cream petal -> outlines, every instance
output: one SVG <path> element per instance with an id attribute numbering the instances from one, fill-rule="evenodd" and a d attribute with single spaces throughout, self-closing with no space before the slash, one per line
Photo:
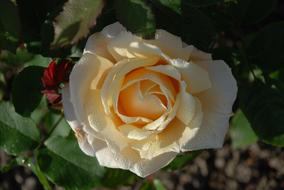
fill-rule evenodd
<path id="1" fill-rule="evenodd" d="M 119 102 L 121 107 L 124 111 L 126 115 L 134 117 L 141 116 L 147 118 L 154 119 L 160 116 L 166 109 L 166 108 L 158 97 L 154 95 L 147 94 L 143 96 L 140 90 L 140 83 L 136 83 L 121 91 L 119 96 L 120 100 Z"/>
<path id="2" fill-rule="evenodd" d="M 112 101 L 114 96 L 114 98 L 118 98 L 119 91 L 123 82 L 123 80 L 126 74 L 133 70 L 137 69 L 138 68 L 153 65 L 159 60 L 156 58 L 150 58 L 148 59 L 129 59 L 123 60 L 114 65 L 108 73 L 104 81 L 104 83 L 102 87 L 101 94 L 102 102 L 106 113 L 110 114 L 110 107 L 112 107 L 115 102 Z"/>
<path id="3" fill-rule="evenodd" d="M 177 111 L 179 106 L 180 106 L 180 101 L 181 97 L 180 93 L 179 93 L 176 98 L 175 105 L 174 103 L 173 107 L 169 107 L 167 111 L 164 114 L 154 121 L 144 126 L 143 128 L 147 130 L 155 130 L 159 132 L 164 130 L 168 125 L 176 116 Z"/>
<path id="4" fill-rule="evenodd" d="M 70 100 L 70 91 L 68 83 L 62 90 L 62 101 L 64 109 L 64 113 L 66 121 L 67 121 L 70 126 L 74 131 L 78 128 L 82 128 L 82 126 L 77 120 L 74 110 L 73 106 Z"/>
<path id="5" fill-rule="evenodd" d="M 75 133 L 77 137 L 79 146 L 84 153 L 90 156 L 94 156 L 95 154 L 95 150 L 87 140 L 88 134 L 85 133 L 83 129 L 83 125 L 81 125 L 77 120 L 74 111 L 72 103 L 70 101 L 70 96 L 69 87 L 70 86 L 66 85 L 65 86 L 62 90 L 62 101 L 64 109 L 64 112 L 65 118 L 72 129 Z"/>
<path id="6" fill-rule="evenodd" d="M 125 125 L 121 125 L 119 128 L 120 131 L 126 136 L 130 139 L 137 140 L 142 140 L 147 138 L 154 133 L 155 133 L 155 131 L 143 130 L 145 129 L 139 128 L 137 127 L 132 125 L 126 124 Z"/>
<path id="7" fill-rule="evenodd" d="M 196 101 L 194 97 L 186 91 L 186 84 L 183 82 L 181 86 L 181 102 L 179 107 L 177 111 L 177 118 L 182 121 L 185 125 L 188 125 L 195 115 L 196 109 Z"/>
<path id="8" fill-rule="evenodd" d="M 174 59 L 176 60 L 170 60 L 172 65 L 177 68 L 180 72 L 183 80 L 186 82 L 187 86 L 187 90 L 191 93 L 198 93 L 208 89 L 211 88 L 211 82 L 207 71 L 198 65 L 193 63 L 187 62 L 183 60 L 179 59 Z"/>
<path id="9" fill-rule="evenodd" d="M 164 30 L 160 29 L 159 28 L 156 32 L 155 39 L 153 40 L 148 40 L 147 42 L 152 44 L 158 47 L 167 55 L 171 58 L 178 58 L 186 60 L 190 59 L 189 58 L 191 49 L 185 48 L 183 48 L 183 46 L 181 38 L 170 33 Z"/>
<path id="10" fill-rule="evenodd" d="M 84 108 L 86 97 L 91 87 L 95 89 L 105 71 L 112 67 L 113 65 L 111 62 L 106 59 L 96 55 L 87 53 L 83 55 L 79 61 L 74 67 L 70 75 L 69 88 L 70 86 L 70 100 L 74 107 L 74 111 L 77 119 L 80 123 L 82 123 L 87 120 L 86 119 L 85 115 L 86 116 Z"/>
<path id="11" fill-rule="evenodd" d="M 228 129 L 229 125 L 229 119 L 232 114 L 232 106 L 236 98 L 237 90 L 237 84 L 233 76 L 229 67 L 222 61 L 213 61 L 209 62 L 203 62 L 197 63 L 208 69 L 209 76 L 212 82 L 212 88 L 209 89 L 197 95 L 202 103 L 202 109 L 204 113 L 203 121 L 202 125 L 195 135 L 193 139 L 187 143 L 183 150 L 194 150 L 206 148 L 218 148 L 222 147 L 225 135 Z"/>
<path id="12" fill-rule="evenodd" d="M 147 70 L 149 70 L 161 73 L 173 78 L 174 79 L 178 80 L 179 82 L 181 79 L 181 75 L 178 70 L 174 67 L 170 65 L 158 65 L 156 66 L 146 67 Z"/>
<path id="13" fill-rule="evenodd" d="M 78 139 L 78 143 L 80 148 L 86 155 L 91 156 L 95 156 L 95 152 L 96 152 L 94 148 L 94 146 L 93 148 L 89 142 L 86 137 L 81 140 Z"/>
<path id="14" fill-rule="evenodd" d="M 190 128 L 187 132 L 190 136 L 191 137 L 189 141 L 186 141 L 183 146 L 182 151 L 190 151 L 202 149 L 219 148 L 223 147 L 224 138 L 229 126 L 229 116 L 225 116 L 217 113 L 213 113 L 207 112 L 205 110 L 203 120 L 201 127 L 193 132 Z"/>
<path id="15" fill-rule="evenodd" d="M 88 38 L 83 54 L 88 53 L 95 54 L 105 58 L 113 62 L 115 61 L 111 54 L 108 52 L 107 45 L 109 41 L 109 40 L 106 36 L 101 33 L 96 33 L 92 35 Z"/>
<path id="16" fill-rule="evenodd" d="M 88 115 L 88 119 L 90 126 L 101 135 L 103 139 L 115 149 L 121 150 L 127 147 L 128 141 L 119 131 L 116 127 L 110 116 L 105 115 L 101 101 L 100 94 L 99 90 L 92 90 L 90 94 L 86 103 L 86 114 Z"/>
<path id="17" fill-rule="evenodd" d="M 195 115 L 188 125 L 186 125 L 177 118 L 173 119 L 164 129 L 164 130 L 159 133 L 155 136 L 150 136 L 152 137 L 141 141 L 135 141 L 131 143 L 132 147 L 139 152 L 140 156 L 145 159 L 150 159 L 166 152 L 176 152 L 178 153 L 185 150 L 184 148 L 187 144 L 195 135 L 201 126 L 202 122 L 203 114 L 201 110 L 201 105 L 198 100 L 197 102 Z"/>
<path id="18" fill-rule="evenodd" d="M 189 49 L 191 49 L 190 54 L 189 61 L 194 61 L 192 62 L 199 61 L 208 61 L 212 60 L 212 55 L 208 53 L 202 51 L 198 49 L 191 45 L 191 46 L 186 47 Z"/>
<path id="19" fill-rule="evenodd" d="M 142 38 L 135 36 L 129 32 L 124 31 L 126 32 L 121 32 L 117 37 L 111 40 L 110 41 L 108 45 L 108 50 L 114 58 L 118 61 L 123 60 L 121 59 L 134 58 L 136 57 L 141 58 L 160 57 L 162 58 L 167 56 L 159 49 L 159 48 L 154 45 L 146 43 Z"/>
<path id="20" fill-rule="evenodd" d="M 129 170 L 141 177 L 145 177 L 157 171 L 162 168 L 168 164 L 176 157 L 177 153 L 171 152 L 166 153 L 158 156 L 150 160 L 145 159 L 141 159 L 136 151 L 129 149 L 131 148 L 127 148 L 123 151 L 119 152 L 113 152 L 108 148 L 106 144 L 100 143 L 97 142 L 98 145 L 94 147 L 101 147 L 96 153 L 96 157 L 100 165 L 107 167 L 114 168 L 119 168 Z"/>
<path id="21" fill-rule="evenodd" d="M 133 35 L 129 32 L 121 32 L 118 36 L 109 42 L 108 46 L 108 50 L 114 58 L 118 61 L 122 60 L 126 58 L 134 58 L 136 57 L 129 49 L 131 43 L 140 41 L 139 38 Z"/>
<path id="22" fill-rule="evenodd" d="M 101 33 L 108 38 L 111 38 L 109 39 L 117 37 L 120 33 L 126 31 L 126 30 L 119 22 L 115 22 L 115 23 L 109 25 L 104 28 Z"/>
<path id="23" fill-rule="evenodd" d="M 231 115 L 232 111 L 232 106 L 236 98 L 237 94 L 237 83 L 235 79 L 232 74 L 231 70 L 227 64 L 223 61 L 212 61 L 210 62 L 198 62 L 198 64 L 207 69 L 210 79 L 212 82 L 212 87 L 209 89 L 203 92 L 198 94 L 198 96 L 200 100 L 204 106 L 204 109 L 217 112 L 226 115 Z"/>

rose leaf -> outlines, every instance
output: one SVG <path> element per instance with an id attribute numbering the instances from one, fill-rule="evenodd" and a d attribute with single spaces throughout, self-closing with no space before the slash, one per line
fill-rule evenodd
<path id="1" fill-rule="evenodd" d="M 156 28 L 155 18 L 153 13 L 151 9 L 146 3 L 145 1 L 141 0 L 117 0 L 114 5 L 115 7 L 117 18 L 120 22 L 123 25 L 130 31 L 145 38 L 151 38 L 154 36 Z"/>
<path id="2" fill-rule="evenodd" d="M 67 189 L 90 189 L 100 184 L 100 182 L 106 170 L 99 165 L 95 157 L 90 157 L 84 154 L 80 149 L 77 141 L 72 132 L 67 138 L 60 136 L 53 136 L 48 139 L 45 143 L 46 147 L 40 150 L 37 158 L 39 166 L 42 172 L 54 183 Z"/>
<path id="3" fill-rule="evenodd" d="M 241 110 L 238 110 L 234 116 L 231 123 L 232 125 L 230 128 L 230 134 L 232 141 L 232 146 L 235 148 L 245 148 L 250 145 L 256 142 L 258 138 L 252 129 L 250 124 L 249 122 Z"/>
<path id="4" fill-rule="evenodd" d="M 53 24 L 54 28 L 54 39 L 51 45 L 54 48 L 65 46 L 69 44 L 74 44 L 83 37 L 84 37 L 89 33 L 89 29 L 96 24 L 96 20 L 102 10 L 104 4 L 102 0 L 79 0 L 81 1 L 74 0 L 70 0 L 65 3 L 63 7 L 63 11 L 56 17 Z"/>
<path id="5" fill-rule="evenodd" d="M 31 119 L 27 118 L 21 116 L 15 112 L 13 106 L 9 103 L 3 101 L 0 105 L 0 148 L 4 150 L 9 154 L 16 155 L 22 152 L 34 149 L 37 145 L 40 137 L 39 132 L 35 124 Z"/>
<path id="6" fill-rule="evenodd" d="M 38 106 L 42 98 L 42 94 L 41 92 L 43 88 L 42 86 L 41 79 L 44 67 L 34 66 L 30 66 L 25 68 L 16 76 L 16 77 L 13 82 L 12 91 L 12 97 L 13 103 L 15 107 L 16 112 L 24 116 L 30 116 L 31 112 Z"/>

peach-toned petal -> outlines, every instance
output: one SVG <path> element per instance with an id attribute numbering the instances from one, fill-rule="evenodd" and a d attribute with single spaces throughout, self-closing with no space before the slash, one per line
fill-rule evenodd
<path id="1" fill-rule="evenodd" d="M 125 75 L 131 71 L 141 67 L 149 66 L 154 64 L 159 60 L 156 58 L 150 58 L 148 59 L 129 59 L 123 60 L 114 65 L 108 73 L 105 79 L 104 83 L 102 87 L 101 94 L 102 102 L 106 113 L 110 114 L 110 108 L 117 101 L 113 102 L 113 98 L 118 98 L 119 91 L 123 82 Z"/>
<path id="2" fill-rule="evenodd" d="M 77 120 L 75 115 L 73 106 L 71 102 L 70 101 L 70 96 L 69 87 L 67 84 L 62 90 L 62 99 L 64 110 L 64 112 L 65 118 L 72 129 L 75 133 L 77 137 L 79 146 L 84 153 L 90 156 L 94 156 L 95 154 L 95 150 L 88 141 L 87 138 L 89 135 L 84 132 L 83 127 Z"/>
<path id="3" fill-rule="evenodd" d="M 180 37 L 174 35 L 164 30 L 158 29 L 160 30 L 156 30 L 155 40 L 147 40 L 147 43 L 150 43 L 160 48 L 162 51 L 164 53 L 171 58 L 178 58 L 186 60 L 189 58 L 191 49 L 183 48 L 183 45 Z"/>
<path id="4" fill-rule="evenodd" d="M 187 48 L 191 49 L 190 58 L 189 56 L 189 61 L 194 61 L 192 62 L 199 61 L 208 61 L 212 60 L 212 58 L 211 54 L 207 53 L 204 52 L 198 49 L 193 46 L 188 46 Z"/>
<path id="5" fill-rule="evenodd" d="M 166 152 L 176 152 L 178 153 L 185 150 L 184 148 L 188 143 L 195 135 L 201 126 L 202 122 L 203 114 L 201 109 L 201 105 L 198 100 L 196 103 L 196 110 L 194 115 L 190 122 L 186 125 L 181 121 L 177 118 L 173 119 L 161 132 L 156 135 L 141 141 L 137 141 L 131 142 L 132 147 L 139 152 L 141 157 L 146 159 L 150 159 Z"/>
<path id="6" fill-rule="evenodd" d="M 153 173 L 162 168 L 168 164 L 176 157 L 177 153 L 171 152 L 167 152 L 169 153 L 162 154 L 150 160 L 145 159 L 141 159 L 137 151 L 127 148 L 124 150 L 120 152 L 112 152 L 107 146 L 107 145 L 102 142 L 94 142 L 95 146 L 97 150 L 96 153 L 96 157 L 100 165 L 112 168 L 117 168 L 126 169 L 131 171 L 137 175 L 141 177 L 145 177 Z"/>
<path id="7" fill-rule="evenodd" d="M 118 61 L 122 60 L 126 58 L 135 58 L 136 56 L 131 52 L 129 50 L 130 43 L 134 41 L 139 41 L 138 37 L 134 36 L 129 32 L 121 32 L 117 37 L 109 42 L 108 46 L 108 50 L 114 58 Z"/>
<path id="8" fill-rule="evenodd" d="M 99 90 L 92 90 L 89 95 L 88 99 L 86 102 L 86 112 L 90 126 L 96 131 L 97 131 L 104 140 L 114 148 L 120 150 L 126 147 L 127 145 L 127 140 L 118 130 L 113 121 L 111 117 L 107 116 L 104 112 L 103 107 L 101 101 L 100 94 Z"/>
<path id="9" fill-rule="evenodd" d="M 82 123 L 86 120 L 86 116 L 84 108 L 86 97 L 90 89 L 92 83 L 92 88 L 96 88 L 96 87 L 99 82 L 99 81 L 106 70 L 110 68 L 113 64 L 109 61 L 106 59 L 96 55 L 87 53 L 82 56 L 82 57 L 79 62 L 75 65 L 70 75 L 69 87 L 70 89 L 70 100 L 74 107 L 74 111 L 77 119 L 80 123 Z"/>
<path id="10" fill-rule="evenodd" d="M 119 128 L 120 131 L 126 136 L 130 139 L 138 140 L 142 140 L 147 138 L 154 133 L 156 132 L 154 131 L 144 130 L 144 129 L 136 127 L 136 126 L 125 124 L 126 125 L 121 125 Z"/>
<path id="11" fill-rule="evenodd" d="M 181 121 L 186 125 L 188 125 L 195 115 L 197 105 L 196 105 L 197 103 L 195 99 L 192 95 L 187 92 L 186 91 L 186 84 L 183 82 L 181 86 L 181 92 L 180 90 L 181 96 L 181 100 L 180 105 L 177 112 L 177 118 Z"/>
<path id="12" fill-rule="evenodd" d="M 134 117 L 141 116 L 146 118 L 153 119 L 152 120 L 158 117 L 165 112 L 166 108 L 158 97 L 154 95 L 149 94 L 143 95 L 140 90 L 140 83 L 136 83 L 121 91 L 119 97 L 119 104 L 124 111 L 125 114 L 129 116 Z"/>
<path id="13" fill-rule="evenodd" d="M 115 61 L 111 54 L 109 52 L 107 48 L 107 43 L 108 45 L 109 40 L 106 36 L 101 33 L 96 33 L 92 35 L 88 38 L 88 40 L 84 49 L 84 54 L 87 53 L 95 54 L 105 58 L 113 62 Z"/>
<path id="14" fill-rule="evenodd" d="M 204 115 L 202 125 L 192 140 L 188 142 L 184 149 L 187 150 L 193 150 L 205 148 L 220 148 L 223 144 L 224 138 L 229 126 L 229 119 L 232 114 L 232 106 L 237 94 L 237 84 L 233 76 L 229 67 L 222 61 L 213 61 L 209 62 L 202 62 L 198 63 L 208 70 L 209 75 L 212 82 L 212 88 L 209 89 L 197 95 L 199 99 L 202 103 L 202 108 Z"/>
<path id="15" fill-rule="evenodd" d="M 209 89 L 197 95 L 204 106 L 203 110 L 204 109 L 217 112 L 226 115 L 231 115 L 232 111 L 232 106 L 236 98 L 237 92 L 237 83 L 235 79 L 232 74 L 231 70 L 227 64 L 223 61 L 213 61 L 209 62 L 199 62 L 198 64 L 205 68 L 208 71 L 210 79 L 212 82 L 212 88 Z"/>
<path id="16" fill-rule="evenodd" d="M 183 60 L 179 59 L 174 59 L 176 60 L 171 60 L 171 64 L 179 70 L 181 74 L 182 78 L 182 80 L 186 82 L 187 86 L 187 90 L 191 93 L 198 93 L 200 92 L 208 89 L 211 88 L 211 82 L 207 71 L 198 65 L 190 62 L 187 62 Z"/>
<path id="17" fill-rule="evenodd" d="M 178 80 L 179 82 L 181 79 L 181 75 L 177 69 L 171 65 L 158 65 L 156 66 L 146 67 L 147 70 L 149 70 L 161 73 L 173 78 L 174 79 Z"/>
<path id="18" fill-rule="evenodd" d="M 104 28 L 104 29 L 100 32 L 108 38 L 110 39 L 113 38 L 117 37 L 120 33 L 126 31 L 126 30 L 119 22 L 115 22 L 115 23 L 109 25 Z"/>

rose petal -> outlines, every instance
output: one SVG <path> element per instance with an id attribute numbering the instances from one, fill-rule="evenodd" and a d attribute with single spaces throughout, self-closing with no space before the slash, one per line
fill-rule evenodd
<path id="1" fill-rule="evenodd" d="M 114 123 L 111 117 L 106 115 L 104 112 L 100 96 L 100 91 L 98 90 L 92 90 L 89 95 L 88 99 L 86 102 L 86 113 L 88 116 L 88 122 L 93 129 L 99 133 L 99 134 L 112 148 L 120 150 L 124 149 L 127 145 L 127 139 L 119 132 Z"/>
<path id="2" fill-rule="evenodd" d="M 121 32 L 126 31 L 126 30 L 119 22 L 115 22 L 115 23 L 109 25 L 104 28 L 104 29 L 100 32 L 108 38 L 114 38 L 118 36 Z"/>
<path id="3" fill-rule="evenodd" d="M 229 123 L 229 119 L 232 114 L 232 106 L 237 94 L 237 84 L 233 76 L 229 67 L 222 61 L 212 61 L 210 62 L 203 62 L 197 63 L 208 69 L 209 76 L 212 82 L 212 87 L 209 89 L 197 95 L 202 103 L 202 109 L 204 113 L 203 121 L 202 125 L 195 135 L 193 139 L 190 140 L 184 148 L 184 151 L 194 150 L 206 148 L 218 148 L 222 147 L 225 135 L 228 129 Z"/>
<path id="4" fill-rule="evenodd" d="M 181 102 L 179 108 L 178 106 L 177 114 L 177 118 L 181 121 L 186 125 L 188 125 L 195 115 L 196 109 L 196 101 L 194 97 L 190 94 L 186 92 L 186 84 L 183 82 L 181 86 Z"/>
<path id="5" fill-rule="evenodd" d="M 207 71 L 198 65 L 196 64 L 190 63 L 180 59 L 176 59 L 174 60 L 170 60 L 172 65 L 178 69 L 181 74 L 183 80 L 186 82 L 187 86 L 187 90 L 191 93 L 197 93 L 208 89 L 211 88 L 211 82 Z"/>
<path id="6" fill-rule="evenodd" d="M 101 33 L 95 33 L 89 37 L 85 47 L 84 50 L 83 54 L 89 53 L 98 55 L 107 59 L 113 62 L 115 62 L 114 58 L 112 56 L 109 52 L 107 48 L 107 43 L 108 45 L 109 40 L 106 36 Z"/>
<path id="7" fill-rule="evenodd" d="M 117 168 L 126 169 L 131 171 L 137 175 L 141 177 L 145 177 L 153 173 L 167 165 L 169 163 L 176 157 L 177 153 L 171 152 L 166 153 L 158 156 L 150 160 L 145 159 L 141 159 L 136 151 L 129 148 L 125 149 L 124 151 L 118 152 L 113 152 L 102 142 L 94 142 L 94 144 L 98 144 L 95 147 L 97 148 L 96 157 L 100 165 L 113 168 Z"/>
<path id="8" fill-rule="evenodd" d="M 85 102 L 84 101 L 86 100 L 86 96 L 91 87 L 94 89 L 97 88 L 97 85 L 101 79 L 101 78 L 106 70 L 113 66 L 111 62 L 106 59 L 96 55 L 87 53 L 81 57 L 80 61 L 76 64 L 75 65 L 72 72 L 71 72 L 69 85 L 70 89 L 71 104 L 72 103 L 73 104 L 77 120 L 81 123 L 82 123 L 87 120 L 86 119 L 86 115 L 84 109 Z"/>
<path id="9" fill-rule="evenodd" d="M 181 75 L 178 70 L 174 67 L 170 65 L 158 65 L 156 66 L 146 67 L 147 70 L 149 70 L 161 73 L 173 78 L 174 79 L 178 80 L 179 82 L 181 79 Z"/>
<path id="10" fill-rule="evenodd" d="M 155 133 L 155 131 L 153 131 L 145 130 L 141 128 L 137 128 L 136 126 L 125 124 L 126 125 L 121 125 L 119 128 L 120 131 L 126 136 L 130 139 L 138 140 L 142 140 L 147 138 L 151 135 Z"/>
<path id="11" fill-rule="evenodd" d="M 89 135 L 84 133 L 83 126 L 78 122 L 74 112 L 74 109 L 72 104 L 70 101 L 70 96 L 69 87 L 67 84 L 62 90 L 62 101 L 64 108 L 64 112 L 65 118 L 72 129 L 75 133 L 78 133 L 80 130 L 83 135 L 82 134 L 78 140 L 79 146 L 84 153 L 90 156 L 94 156 L 95 154 L 95 150 L 88 141 L 87 138 L 88 136 Z"/>
<path id="12" fill-rule="evenodd" d="M 106 113 L 110 114 L 110 107 L 112 107 L 114 103 L 115 102 L 112 102 L 113 98 L 111 97 L 115 97 L 118 98 L 119 91 L 124 79 L 125 75 L 131 71 L 141 67 L 143 67 L 155 64 L 158 60 L 157 58 L 151 58 L 147 59 L 127 59 L 117 63 L 111 69 L 108 73 L 104 81 L 104 83 L 102 87 L 101 94 L 102 102 Z"/>
<path id="13" fill-rule="evenodd" d="M 188 46 L 187 48 L 191 49 L 190 58 L 189 56 L 189 61 L 194 61 L 192 62 L 199 61 L 208 61 L 212 60 L 212 55 L 208 53 L 206 53 L 198 49 L 193 46 Z"/>
<path id="14" fill-rule="evenodd" d="M 178 58 L 186 60 L 188 60 L 191 52 L 191 49 L 185 48 L 183 48 L 183 44 L 181 38 L 170 33 L 164 30 L 160 29 L 159 28 L 156 32 L 155 39 L 153 40 L 148 40 L 147 42 L 156 46 L 160 48 L 162 51 L 164 53 L 171 58 Z"/>

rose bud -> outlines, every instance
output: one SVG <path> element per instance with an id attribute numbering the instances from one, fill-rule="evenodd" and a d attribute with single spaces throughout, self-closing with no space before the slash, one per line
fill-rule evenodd
<path id="1" fill-rule="evenodd" d="M 62 96 L 60 90 L 61 92 L 61 85 L 68 82 L 68 79 L 73 66 L 72 61 L 70 60 L 64 59 L 56 63 L 56 60 L 52 60 L 48 67 L 44 70 L 42 78 L 41 78 L 44 89 L 42 92 L 46 97 L 48 101 L 51 105 L 55 107 L 59 107 L 61 106 L 61 102 Z"/>

